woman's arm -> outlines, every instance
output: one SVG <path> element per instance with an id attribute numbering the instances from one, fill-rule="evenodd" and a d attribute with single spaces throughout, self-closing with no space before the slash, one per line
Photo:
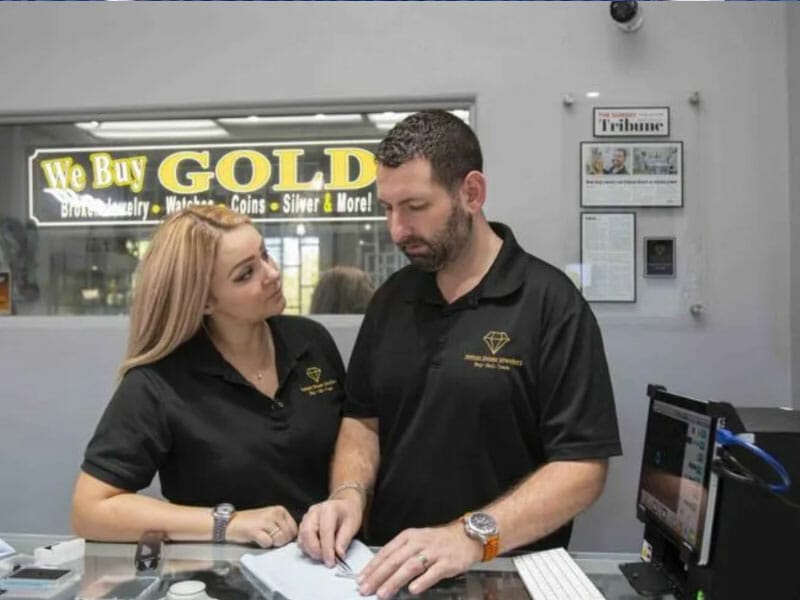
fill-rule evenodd
<path id="1" fill-rule="evenodd" d="M 112 486 L 82 471 L 76 482 L 72 506 L 72 527 L 77 534 L 88 539 L 111 541 L 137 541 L 142 533 L 149 530 L 164 531 L 171 540 L 211 540 L 213 521 L 210 508 L 173 505 L 165 501 L 135 493 Z"/>
<path id="2" fill-rule="evenodd" d="M 170 540 L 210 541 L 212 537 L 213 521 L 210 507 L 198 507 L 178 505 L 118 488 L 108 484 L 82 471 L 76 482 L 72 506 L 72 527 L 76 534 L 87 539 L 122 542 L 138 540 L 144 532 L 149 530 L 164 531 Z M 236 512 L 227 529 L 226 540 L 232 542 L 247 543 L 254 542 L 263 547 L 280 546 L 294 539 L 298 527 L 287 510 L 280 506 L 267 507 Z"/>

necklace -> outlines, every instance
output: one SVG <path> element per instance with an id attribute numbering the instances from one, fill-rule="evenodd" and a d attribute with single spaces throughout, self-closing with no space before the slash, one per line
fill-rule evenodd
<path id="1" fill-rule="evenodd" d="M 233 365 L 236 369 L 236 363 L 240 361 L 233 360 L 231 354 L 224 349 L 224 344 L 220 344 L 219 342 L 214 343 L 214 338 L 208 330 L 206 330 L 209 337 L 229 364 Z M 256 369 L 254 373 L 255 377 L 260 383 L 263 379 L 266 371 L 263 367 L 262 369 Z M 264 322 L 264 326 L 268 333 L 267 325 Z M 240 374 L 244 372 L 240 367 L 239 370 Z M 267 337 L 267 343 L 269 347 L 269 337 Z M 247 371 L 252 372 L 249 368 Z M 205 323 L 203 325 L 205 329 Z"/>

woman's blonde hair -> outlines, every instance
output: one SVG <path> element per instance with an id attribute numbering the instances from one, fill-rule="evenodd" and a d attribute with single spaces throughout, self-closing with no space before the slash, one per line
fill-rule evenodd
<path id="1" fill-rule="evenodd" d="M 144 256 L 137 269 L 130 313 L 130 329 L 126 355 L 119 372 L 120 379 L 132 368 L 154 362 L 166 356 L 197 333 L 202 324 L 205 307 L 209 297 L 210 283 L 219 239 L 225 232 L 250 222 L 249 218 L 222 205 L 195 205 L 184 209 L 171 216 L 158 227 Z"/>

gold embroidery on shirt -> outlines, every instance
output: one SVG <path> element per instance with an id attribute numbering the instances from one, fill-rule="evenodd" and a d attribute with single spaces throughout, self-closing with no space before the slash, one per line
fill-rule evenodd
<path id="1" fill-rule="evenodd" d="M 471 363 L 474 368 L 501 370 L 509 371 L 513 368 L 518 368 L 523 366 L 523 361 L 519 358 L 499 356 L 495 356 L 510 340 L 510 336 L 505 332 L 492 330 L 488 332 L 483 336 L 483 340 L 492 355 L 466 353 L 464 356 L 464 360 Z"/>
<path id="2" fill-rule="evenodd" d="M 318 383 L 322 373 L 322 370 L 318 367 L 310 367 L 306 369 L 306 374 L 310 379 L 316 383 Z"/>
<path id="3" fill-rule="evenodd" d="M 336 380 L 332 379 L 321 382 L 322 369 L 313 365 L 312 367 L 307 368 L 305 372 L 308 378 L 314 382 L 313 384 L 305 386 L 301 386 L 300 390 L 310 396 L 314 396 L 320 394 L 332 391 L 336 386 Z"/>
<path id="4" fill-rule="evenodd" d="M 484 335 L 483 339 L 489 349 L 494 356 L 498 351 L 510 341 L 510 338 L 506 332 L 494 331 L 490 331 Z"/>

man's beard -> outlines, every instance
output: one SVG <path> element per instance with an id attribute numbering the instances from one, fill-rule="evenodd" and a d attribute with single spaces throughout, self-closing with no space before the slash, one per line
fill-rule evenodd
<path id="1" fill-rule="evenodd" d="M 452 211 L 443 230 L 435 234 L 431 240 L 420 237 L 412 236 L 403 241 L 400 248 L 414 265 L 424 271 L 435 272 L 439 271 L 456 259 L 464 249 L 467 244 L 472 228 L 472 217 L 458 205 L 454 204 Z M 412 245 L 421 245 L 426 247 L 427 251 L 421 254 L 409 254 L 405 248 Z"/>

